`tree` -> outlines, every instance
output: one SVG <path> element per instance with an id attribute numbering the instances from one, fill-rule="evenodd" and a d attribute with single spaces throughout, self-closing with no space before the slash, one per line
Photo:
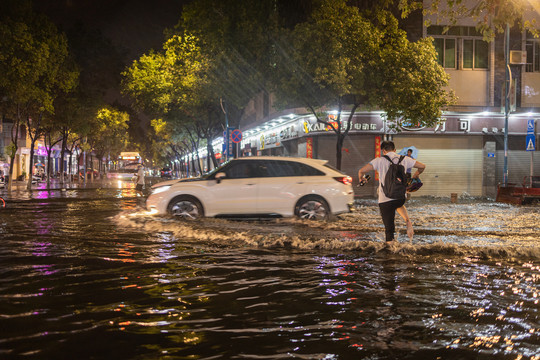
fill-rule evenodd
<path id="1" fill-rule="evenodd" d="M 212 63 L 202 54 L 199 40 L 194 36 L 187 34 L 173 36 L 165 42 L 163 52 L 151 52 L 133 63 L 123 74 L 124 92 L 130 95 L 139 109 L 146 112 L 168 124 L 167 128 L 175 132 L 183 132 L 191 136 L 191 143 L 198 142 L 195 136 L 207 139 L 209 154 L 213 154 L 210 141 L 220 132 L 223 115 L 219 109 L 219 96 L 216 92 L 209 75 Z"/>
<path id="2" fill-rule="evenodd" d="M 17 141 L 21 126 L 25 123 L 32 141 L 30 159 L 30 170 L 33 164 L 33 150 L 35 142 L 42 132 L 40 126 L 42 116 L 46 113 L 52 114 L 54 110 L 53 101 L 59 91 L 68 91 L 74 86 L 78 73 L 69 60 L 65 35 L 58 33 L 57 29 L 46 17 L 34 13 L 28 1 L 17 2 L 11 1 L 5 1 L 0 9 L 0 35 L 3 40 L 0 46 L 0 94 L 6 101 L 2 101 L 4 113 L 12 116 L 14 122 L 12 134 L 11 162 L 8 188 L 11 190 L 14 159 L 18 146 Z M 31 121 L 31 115 L 35 115 L 35 120 Z M 31 175 L 29 185 L 31 184 Z"/>
<path id="3" fill-rule="evenodd" d="M 362 16 L 358 8 L 348 6 L 344 0 L 324 0 L 307 21 L 296 26 L 292 33 L 286 33 L 279 47 L 279 60 L 275 75 L 274 90 L 282 107 L 302 105 L 311 111 L 318 121 L 327 125 L 336 135 L 336 165 L 340 170 L 343 141 L 349 132 L 355 111 L 360 108 L 384 110 L 390 120 L 419 122 L 428 125 L 437 122 L 444 107 L 450 103 L 453 98 L 442 89 L 448 83 L 448 77 L 442 68 L 437 64 L 435 51 L 429 40 L 411 44 L 407 39 L 405 32 L 399 29 L 397 20 L 388 11 L 378 11 L 374 22 L 369 21 Z M 344 119 L 343 110 L 348 110 L 349 115 Z M 329 116 L 331 111 L 335 111 L 335 116 Z"/>
<path id="4" fill-rule="evenodd" d="M 100 171 L 102 167 L 101 160 L 104 158 L 110 159 L 112 157 L 116 159 L 127 146 L 129 138 L 127 133 L 129 118 L 128 114 L 112 107 L 108 106 L 99 110 L 96 115 L 96 121 L 92 131 L 88 138 L 88 142 L 100 160 Z"/>
<path id="5" fill-rule="evenodd" d="M 225 0 L 217 2 L 212 0 L 198 0 L 190 3 L 184 7 L 182 18 L 173 34 L 180 32 L 188 33 L 199 39 L 201 51 L 206 58 L 211 59 L 210 65 L 205 73 L 207 85 L 211 87 L 218 100 L 221 99 L 226 102 L 230 123 L 237 126 L 243 113 L 244 108 L 254 96 L 262 91 L 266 92 L 266 78 L 274 61 L 273 39 L 278 27 L 278 17 L 277 8 L 280 4 L 289 1 L 273 0 L 245 1 Z"/>

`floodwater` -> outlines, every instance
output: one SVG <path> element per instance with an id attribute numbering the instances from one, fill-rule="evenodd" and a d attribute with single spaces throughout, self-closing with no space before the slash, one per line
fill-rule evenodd
<path id="1" fill-rule="evenodd" d="M 451 204 L 448 199 L 413 199 L 407 204 L 417 232 L 412 243 L 406 238 L 404 222 L 397 221 L 400 243 L 387 247 L 383 242 L 383 229 L 374 200 L 359 201 L 357 212 L 343 216 L 331 223 L 304 222 L 299 220 L 239 221 L 212 219 L 185 223 L 169 218 L 150 216 L 142 207 L 144 200 L 136 197 L 133 189 L 81 189 L 64 191 L 39 191 L 7 200 L 8 207 L 0 211 L 0 359 L 466 359 L 540 359 L 540 208 L 512 206 L 461 198 L 458 204 Z"/>

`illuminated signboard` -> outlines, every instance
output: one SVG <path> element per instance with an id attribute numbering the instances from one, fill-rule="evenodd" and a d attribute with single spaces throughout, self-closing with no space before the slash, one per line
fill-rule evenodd
<path id="1" fill-rule="evenodd" d="M 138 160 L 140 157 L 139 153 L 135 152 L 121 152 L 119 159 L 124 160 Z"/>

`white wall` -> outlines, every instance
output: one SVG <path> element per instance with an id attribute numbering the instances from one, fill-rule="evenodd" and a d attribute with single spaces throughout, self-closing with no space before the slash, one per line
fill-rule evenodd
<path id="1" fill-rule="evenodd" d="M 521 107 L 540 107 L 540 73 L 530 73 L 522 72 L 521 103 Z"/>
<path id="2" fill-rule="evenodd" d="M 490 71 L 473 70 L 475 71 L 445 69 L 448 74 L 450 75 L 449 88 L 454 90 L 457 97 L 457 105 L 474 106 L 489 106 L 490 102 L 489 89 L 489 79 Z"/>

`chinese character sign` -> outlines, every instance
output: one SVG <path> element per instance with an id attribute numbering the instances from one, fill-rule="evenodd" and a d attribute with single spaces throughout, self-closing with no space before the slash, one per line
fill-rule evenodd
<path id="1" fill-rule="evenodd" d="M 312 159 L 313 157 L 313 138 L 310 137 L 306 139 L 306 157 Z"/>
<path id="2" fill-rule="evenodd" d="M 376 136 L 375 139 L 375 157 L 380 157 L 381 155 L 381 138 L 380 136 Z M 377 171 L 375 171 L 375 175 L 374 179 L 377 181 L 379 181 L 379 175 Z"/>

